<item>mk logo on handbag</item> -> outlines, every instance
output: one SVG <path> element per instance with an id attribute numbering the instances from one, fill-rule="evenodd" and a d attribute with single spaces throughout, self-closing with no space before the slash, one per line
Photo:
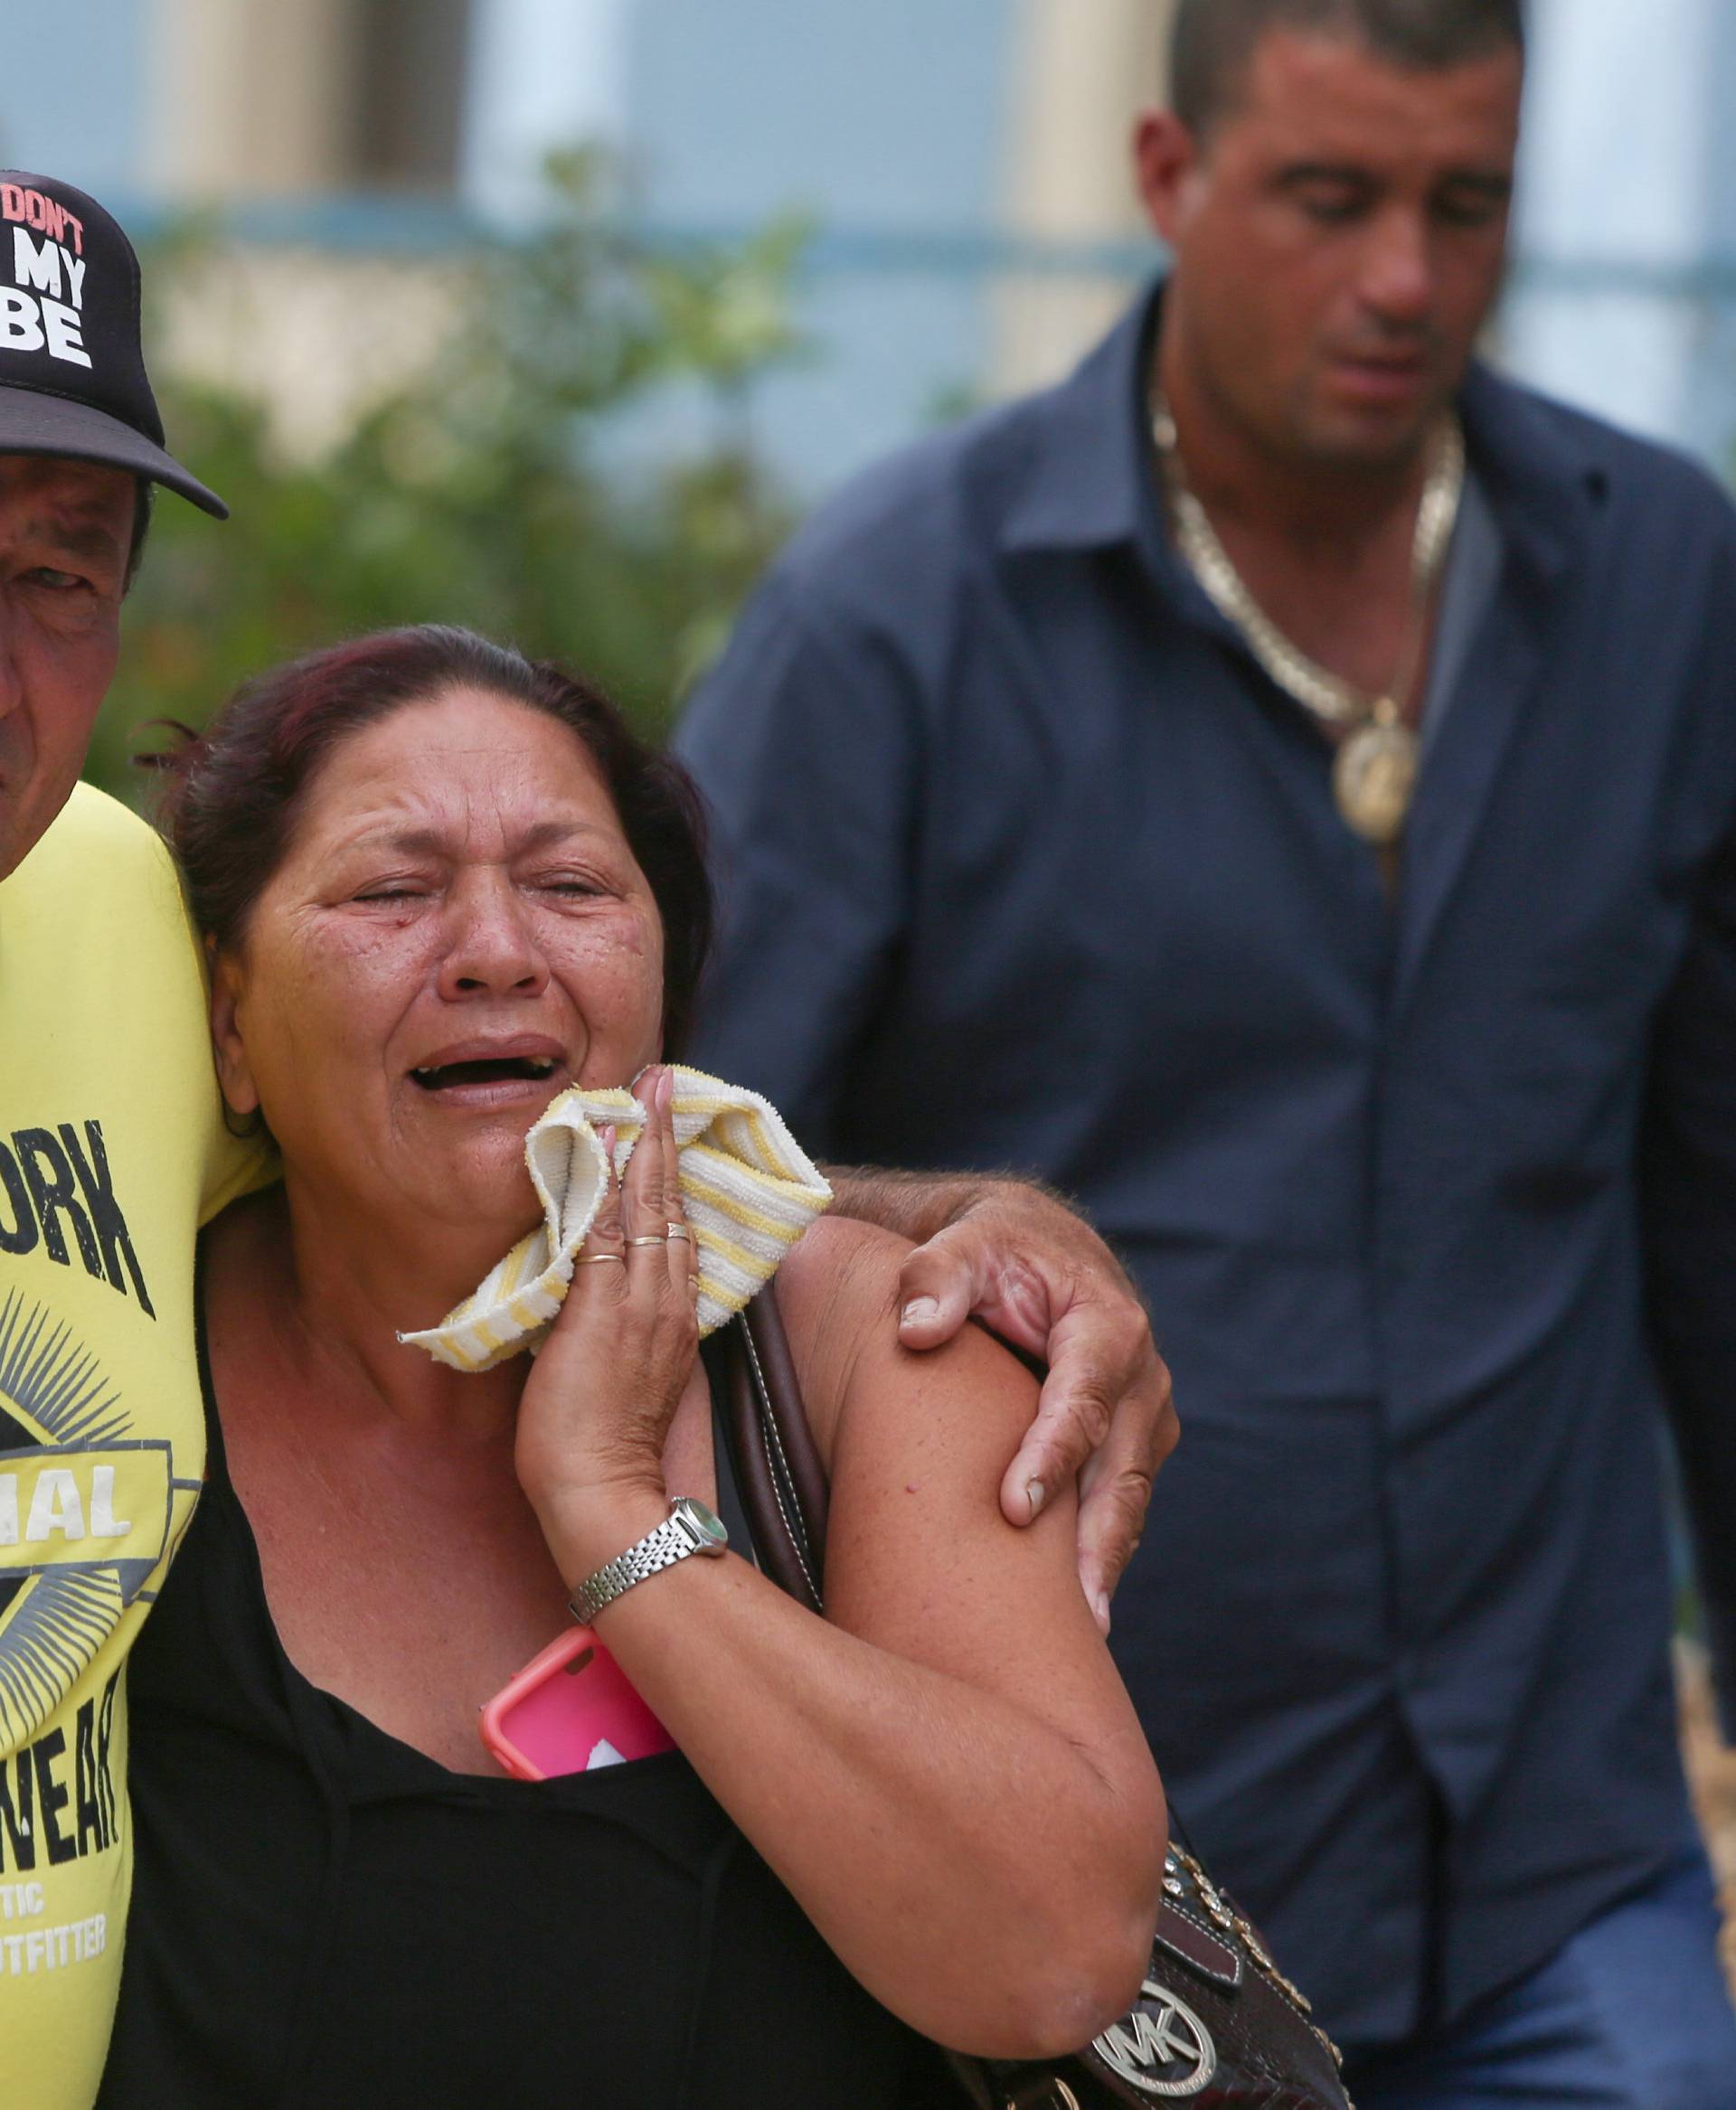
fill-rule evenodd
<path id="1" fill-rule="evenodd" d="M 1142 1985 L 1139 2002 L 1123 2021 L 1114 2024 L 1094 2041 L 1093 2049 L 1118 2076 L 1140 2092 L 1155 2098 L 1183 2097 L 1199 2093 L 1212 2078 L 1217 2068 L 1217 2051 L 1204 2023 L 1184 2003 L 1154 1980 L 1148 1979 Z"/>

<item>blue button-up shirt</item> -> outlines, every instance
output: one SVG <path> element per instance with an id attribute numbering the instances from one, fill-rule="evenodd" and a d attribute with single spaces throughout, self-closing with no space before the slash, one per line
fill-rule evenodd
<path id="1" fill-rule="evenodd" d="M 1726 499 L 1689 465 L 1475 371 L 1460 403 L 1473 468 L 1498 530 L 1498 564 L 1429 746 L 1395 903 L 1332 803 L 1329 748 L 1307 713 L 1269 682 L 1174 554 L 1154 488 L 1143 404 L 1155 297 L 1063 385 L 934 438 L 863 480 L 801 532 L 758 595 L 679 739 L 716 807 L 726 924 L 704 1060 L 778 1100 L 812 1145 L 845 1160 L 1033 1171 L 1080 1197 L 1137 1275 L 1174 1371 L 1184 1432 L 1117 1606 L 1115 1648 L 1178 1805 L 1220 1877 L 1254 1910 L 1336 2033 L 1365 2045 L 1395 2039 L 1532 1969 L 1592 1913 L 1656 1870 L 1688 1837 L 1668 1675 L 1670 1589 L 1658 1488 L 1657 1378 L 1679 1418 L 1716 1632 L 1736 1634 L 1736 542 Z"/>

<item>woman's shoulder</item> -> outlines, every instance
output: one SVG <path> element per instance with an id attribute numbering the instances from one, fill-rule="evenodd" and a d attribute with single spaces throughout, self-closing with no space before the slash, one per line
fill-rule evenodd
<path id="1" fill-rule="evenodd" d="M 797 1378 L 824 1455 L 853 1392 L 873 1399 L 875 1418 L 894 1427 L 902 1412 L 921 1420 L 929 1412 L 934 1387 L 981 1401 L 983 1416 L 1001 1421 L 1005 1431 L 1023 1431 L 1034 1411 L 1036 1381 L 1000 1341 L 977 1323 L 963 1324 L 941 1345 L 918 1352 L 903 1346 L 900 1335 L 901 1268 L 914 1248 L 910 1240 L 879 1227 L 846 1218 L 826 1218 L 814 1224 L 788 1255 L 776 1279 L 778 1307 L 789 1340 Z"/>
<path id="2" fill-rule="evenodd" d="M 912 1247 L 910 1241 L 880 1227 L 846 1217 L 826 1216 L 814 1222 L 786 1258 L 776 1278 L 779 1310 L 792 1336 L 840 1314 L 843 1309 L 860 1313 L 864 1319 L 892 1318 L 900 1268 Z"/>
<path id="3" fill-rule="evenodd" d="M 837 1413 L 863 1352 L 896 1346 L 898 1275 L 911 1242 L 879 1227 L 845 1217 L 826 1217 L 816 1221 L 787 1256 L 774 1281 L 778 1310 L 788 1337 L 797 1380 L 823 1452 L 828 1452 Z"/>

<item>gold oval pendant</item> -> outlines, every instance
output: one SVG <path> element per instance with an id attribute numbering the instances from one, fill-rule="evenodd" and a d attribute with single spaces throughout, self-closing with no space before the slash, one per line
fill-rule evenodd
<path id="1" fill-rule="evenodd" d="M 1344 741 L 1334 762 L 1333 781 L 1335 802 L 1346 824 L 1363 839 L 1382 848 L 1395 843 L 1401 834 L 1414 790 L 1419 768 L 1419 744 L 1413 731 L 1401 724 L 1383 725 L 1367 723 Z"/>

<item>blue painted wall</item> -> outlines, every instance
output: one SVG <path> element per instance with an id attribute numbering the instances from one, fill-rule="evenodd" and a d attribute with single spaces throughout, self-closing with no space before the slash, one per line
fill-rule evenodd
<path id="1" fill-rule="evenodd" d="M 51 5 L 6 0 L 4 26 L 4 62 L 0 64 L 0 164 L 61 176 L 108 203 L 136 193 L 139 181 L 145 113 L 143 71 L 146 54 L 145 0 L 52 0 Z"/>
<path id="2" fill-rule="evenodd" d="M 637 0 L 626 10 L 622 142 L 637 204 L 654 220 L 698 224 L 758 222 L 788 207 L 804 209 L 824 224 L 924 233 L 986 227 L 997 218 L 1014 10 L 1005 0 Z M 987 356 L 986 282 L 960 273 L 830 270 L 805 287 L 798 321 L 817 341 L 817 360 L 766 384 L 755 405 L 756 429 L 775 467 L 807 497 L 816 495 L 928 424 L 944 397 L 973 386 Z M 692 402 L 665 404 L 658 419 L 640 421 L 639 439 L 688 435 L 706 408 Z"/>

